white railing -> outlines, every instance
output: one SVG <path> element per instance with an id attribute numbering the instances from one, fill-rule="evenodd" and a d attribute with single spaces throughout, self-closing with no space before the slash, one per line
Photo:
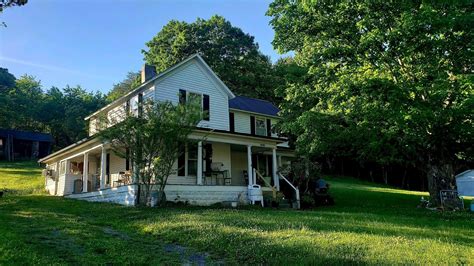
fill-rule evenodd
<path id="1" fill-rule="evenodd" d="M 296 200 L 297 204 L 297 209 L 300 209 L 300 196 L 299 189 L 296 187 L 286 178 L 280 173 L 277 174 L 279 175 L 281 179 L 285 180 L 295 191 Z"/>
<path id="2" fill-rule="evenodd" d="M 255 178 L 255 183 L 258 176 L 263 182 L 264 182 L 265 186 L 270 187 L 272 189 L 272 193 L 273 199 L 276 199 L 276 187 L 271 185 L 270 182 L 267 181 L 259 171 L 254 168 L 253 169 L 254 176 Z"/>

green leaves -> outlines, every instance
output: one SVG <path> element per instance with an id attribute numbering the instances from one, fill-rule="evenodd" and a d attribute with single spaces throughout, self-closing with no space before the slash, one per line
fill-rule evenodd
<path id="1" fill-rule="evenodd" d="M 278 0 L 272 3 L 267 13 L 271 18 L 271 24 L 275 30 L 274 46 L 282 52 L 294 51 L 297 64 L 307 70 L 305 77 L 295 80 L 280 91 L 284 100 L 281 105 L 285 119 L 280 128 L 287 133 L 297 136 L 296 145 L 302 152 L 317 156 L 347 154 L 362 162 L 376 162 L 382 165 L 416 163 L 423 167 L 430 163 L 448 162 L 459 163 L 460 153 L 464 164 L 473 160 L 473 113 L 464 108 L 471 106 L 474 95 L 472 75 L 473 71 L 473 7 L 471 3 L 457 2 L 449 5 L 433 3 L 399 2 L 340 2 L 331 4 L 321 1 L 305 2 Z"/>
<path id="2" fill-rule="evenodd" d="M 135 177 L 137 182 L 146 186 L 148 194 L 153 185 L 158 185 L 162 192 L 170 174 L 174 174 L 173 166 L 181 151 L 180 147 L 189 141 L 188 137 L 201 119 L 201 110 L 200 106 L 192 104 L 180 105 L 174 105 L 170 102 L 158 102 L 154 103 L 149 101 L 143 104 L 143 117 L 138 117 L 130 114 L 125 120 L 118 123 L 115 121 L 107 121 L 110 127 L 99 133 L 99 137 L 105 141 L 110 143 L 115 153 L 119 156 L 130 159 L 134 164 L 135 170 L 139 170 L 140 175 Z"/>
<path id="3" fill-rule="evenodd" d="M 172 20 L 162 28 L 153 39 L 146 43 L 148 50 L 141 50 L 147 63 L 155 66 L 158 73 L 198 52 L 209 65 L 232 91 L 239 95 L 243 95 L 265 99 L 273 100 L 273 82 L 272 65 L 268 57 L 261 53 L 257 44 L 252 36 L 243 32 L 240 28 L 235 27 L 221 16 L 216 15 L 207 20 L 199 19 L 191 23 Z"/>

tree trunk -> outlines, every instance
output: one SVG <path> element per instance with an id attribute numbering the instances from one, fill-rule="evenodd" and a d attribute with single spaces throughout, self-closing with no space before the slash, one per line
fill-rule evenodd
<path id="1" fill-rule="evenodd" d="M 440 191 L 443 190 L 449 190 L 454 188 L 455 178 L 453 168 L 451 164 L 442 164 L 438 165 L 428 165 L 428 172 L 427 176 L 428 182 L 428 189 L 430 196 L 430 205 L 434 207 L 441 206 Z"/>
<path id="2" fill-rule="evenodd" d="M 408 168 L 404 167 L 404 174 L 403 172 L 401 187 L 404 188 L 405 188 L 406 178 L 407 173 L 407 169 Z"/>
<path id="3" fill-rule="evenodd" d="M 329 170 L 330 174 L 334 174 L 334 170 L 333 161 L 328 155 L 326 158 L 326 160 Z"/>
<path id="4" fill-rule="evenodd" d="M 382 167 L 382 173 L 385 186 L 386 185 L 388 185 L 388 178 L 387 171 L 385 167 Z"/>

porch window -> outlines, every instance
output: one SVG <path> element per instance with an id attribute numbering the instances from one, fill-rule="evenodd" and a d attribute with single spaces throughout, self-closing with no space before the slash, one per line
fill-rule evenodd
<path id="1" fill-rule="evenodd" d="M 256 135 L 264 136 L 268 135 L 267 134 L 266 122 L 265 119 L 257 118 L 255 120 Z"/>
<path id="2" fill-rule="evenodd" d="M 178 159 L 178 176 L 197 176 L 197 144 L 193 143 L 188 143 L 185 147 L 185 152 L 181 154 L 179 158 Z"/>
<path id="3" fill-rule="evenodd" d="M 188 144 L 188 150 L 187 171 L 187 175 L 190 176 L 197 176 L 197 144 L 193 144 L 195 143 L 191 144 Z"/>

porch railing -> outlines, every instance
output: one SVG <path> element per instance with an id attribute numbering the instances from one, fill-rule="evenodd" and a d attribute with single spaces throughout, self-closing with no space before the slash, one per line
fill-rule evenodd
<path id="1" fill-rule="evenodd" d="M 272 190 L 272 196 L 275 201 L 276 198 L 276 193 L 277 191 L 275 186 L 272 186 L 268 180 L 263 177 L 263 176 L 257 169 L 253 168 L 254 176 L 257 177 L 264 182 L 265 186 L 270 187 Z"/>
<path id="2" fill-rule="evenodd" d="M 296 187 L 286 178 L 280 173 L 278 173 L 279 177 L 288 183 L 295 191 L 295 196 L 297 204 L 297 209 L 300 209 L 300 196 L 299 189 Z"/>

